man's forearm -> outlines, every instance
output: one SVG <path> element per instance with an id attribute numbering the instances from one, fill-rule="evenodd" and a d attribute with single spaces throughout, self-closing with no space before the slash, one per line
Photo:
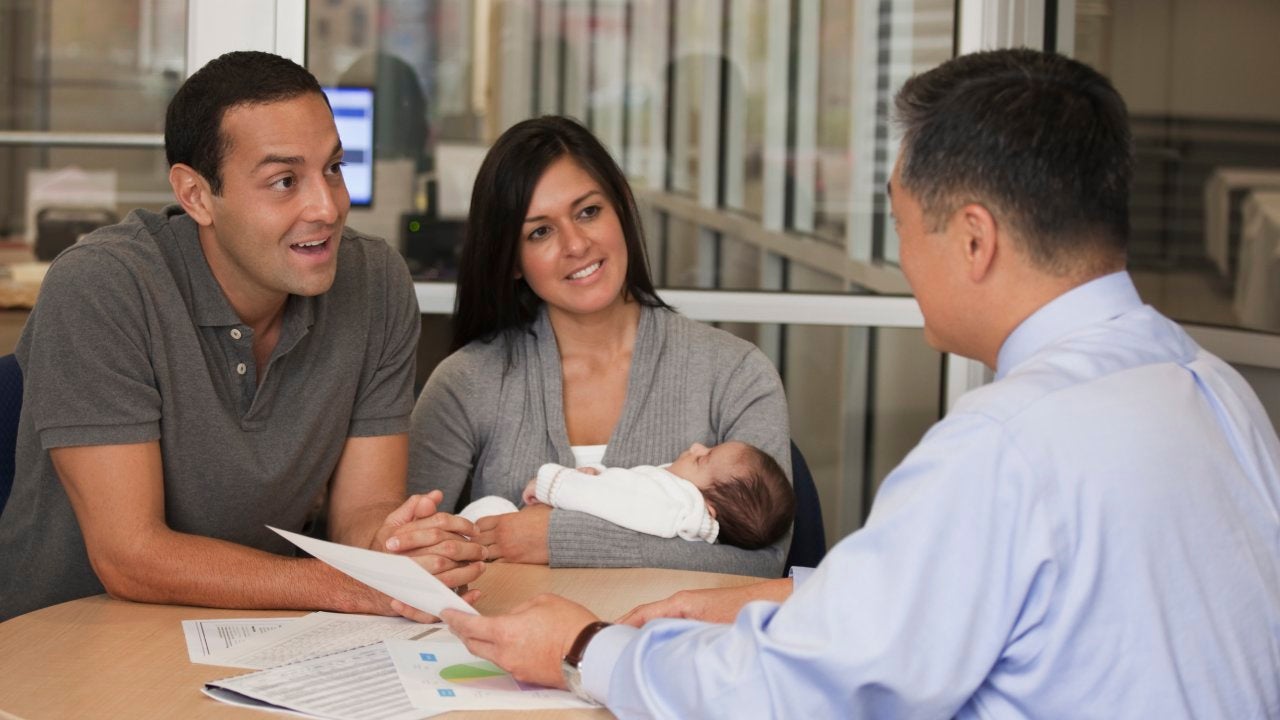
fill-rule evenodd
<path id="1" fill-rule="evenodd" d="M 378 532 L 385 524 L 389 515 L 400 506 L 399 502 L 385 501 L 370 504 L 349 512 L 346 517 L 339 519 L 330 516 L 328 534 L 330 540 L 337 543 L 380 551 L 387 551 L 377 541 Z"/>
<path id="2" fill-rule="evenodd" d="M 316 560 L 280 556 L 221 540 L 164 530 L 149 536 L 134 552 L 116 562 L 94 558 L 94 567 L 109 593 L 120 598 L 141 602 L 251 609 L 293 609 L 375 613 L 390 613 L 389 608 L 379 593 Z"/>

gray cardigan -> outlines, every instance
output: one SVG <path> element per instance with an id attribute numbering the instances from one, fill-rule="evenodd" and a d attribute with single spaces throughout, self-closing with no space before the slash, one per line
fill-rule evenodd
<path id="1" fill-rule="evenodd" d="M 488 342 L 475 341 L 445 359 L 432 374 L 412 414 L 409 491 L 444 490 L 446 510 L 456 509 L 465 483 L 471 477 L 471 498 L 497 494 L 519 504 L 523 488 L 542 463 L 574 464 L 563 416 L 562 370 L 556 340 L 544 308 L 529 332 L 509 334 Z M 774 366 L 755 346 L 730 334 L 665 310 L 645 307 L 641 312 L 624 406 L 608 443 L 604 465 L 625 467 L 669 462 L 695 441 L 709 446 L 733 439 L 752 444 L 774 457 L 790 476 L 788 411 L 781 383 Z M 554 509 L 549 526 L 549 556 L 552 567 L 664 567 L 776 577 L 781 574 L 790 537 L 758 551 L 644 535 L 582 513 Z M 513 366 L 507 369 L 507 342 L 513 342 Z"/>

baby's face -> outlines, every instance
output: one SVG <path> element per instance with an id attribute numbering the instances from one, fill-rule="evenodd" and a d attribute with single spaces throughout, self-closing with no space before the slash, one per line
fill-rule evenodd
<path id="1" fill-rule="evenodd" d="M 746 450 L 745 444 L 731 441 L 709 448 L 699 443 L 695 443 L 675 460 L 667 469 L 675 475 L 693 483 L 701 490 L 706 490 L 718 480 L 727 477 L 738 467 L 742 455 Z"/>

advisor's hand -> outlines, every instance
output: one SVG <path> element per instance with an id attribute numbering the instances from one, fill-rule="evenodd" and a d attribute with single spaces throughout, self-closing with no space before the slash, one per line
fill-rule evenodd
<path id="1" fill-rule="evenodd" d="M 682 618 L 717 623 L 731 623 L 744 605 L 755 600 L 783 601 L 790 595 L 793 585 L 790 579 L 785 578 L 737 587 L 680 591 L 665 599 L 638 606 L 620 618 L 618 622 L 638 627 L 655 618 Z"/>
<path id="2" fill-rule="evenodd" d="M 442 618 L 473 654 L 491 661 L 510 673 L 519 681 L 557 688 L 565 688 L 560 661 L 567 654 L 580 631 L 598 618 L 584 607 L 557 595 L 542 594 L 516 608 L 509 614 L 489 617 L 470 615 L 453 610 L 443 610 Z"/>

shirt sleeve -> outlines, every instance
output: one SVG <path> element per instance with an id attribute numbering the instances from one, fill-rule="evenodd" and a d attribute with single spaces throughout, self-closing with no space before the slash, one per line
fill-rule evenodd
<path id="1" fill-rule="evenodd" d="M 29 317 L 19 351 L 26 388 L 24 413 L 30 413 L 43 448 L 144 442 L 160 438 L 161 401 L 152 367 L 144 290 L 132 272 L 117 258 L 96 246 L 80 246 L 63 253 L 48 270 L 37 304 Z"/>
<path id="2" fill-rule="evenodd" d="M 390 435 L 406 432 L 409 428 L 413 401 L 413 385 L 421 317 L 411 277 L 403 258 L 398 254 L 387 250 L 384 255 L 383 278 L 371 287 L 371 302 L 380 302 L 383 307 L 381 332 L 370 333 L 370 338 L 381 339 L 380 346 L 369 349 L 372 372 L 366 372 L 353 413 L 348 434 L 352 437 Z"/>
<path id="3" fill-rule="evenodd" d="M 970 417 L 943 421 L 884 483 L 866 527 L 843 540 L 785 603 L 750 602 L 730 626 L 679 620 L 656 620 L 628 639 L 621 651 L 605 643 L 588 672 L 610 676 L 605 703 L 620 717 L 865 717 L 934 718 L 955 716 L 1006 651 L 1006 642 L 1035 643 L 1033 629 L 1047 614 L 1048 600 L 1067 545 L 1048 512 L 1057 503 L 1046 483 L 1032 483 L 1033 470 L 991 421 Z"/>

